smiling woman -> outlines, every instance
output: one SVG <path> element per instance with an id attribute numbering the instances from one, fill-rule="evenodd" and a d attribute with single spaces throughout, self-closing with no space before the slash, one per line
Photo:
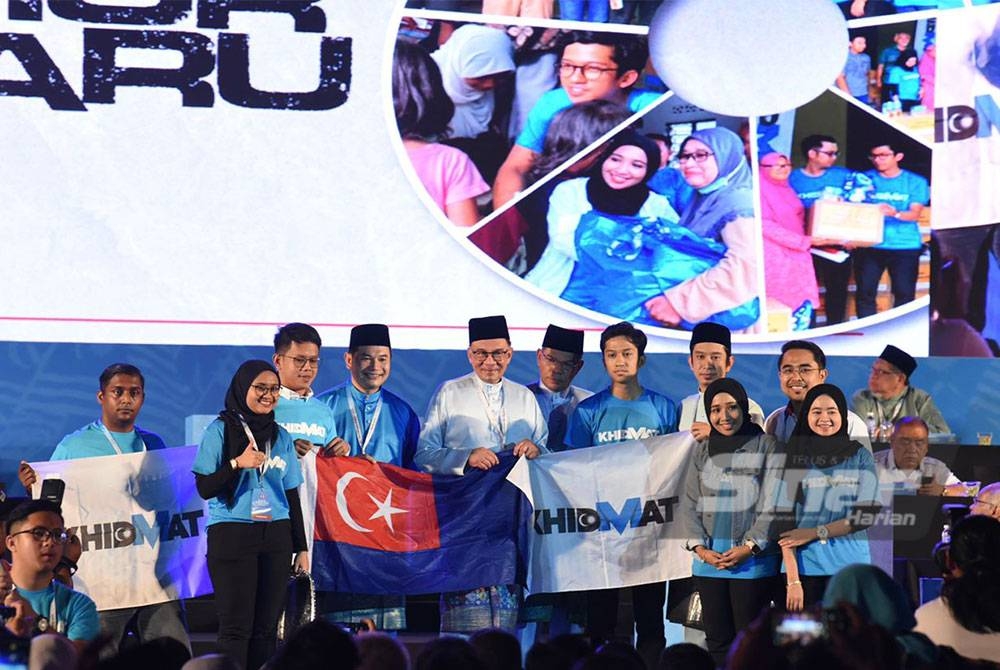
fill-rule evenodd
<path id="1" fill-rule="evenodd" d="M 274 408 L 278 401 L 280 388 L 276 370 L 266 361 L 252 360 L 244 362 L 234 375 L 226 395 L 224 411 L 206 429 L 192 467 L 200 495 L 208 501 L 208 564 L 219 620 L 219 647 L 245 667 L 260 667 L 274 651 L 277 622 L 284 599 L 284 588 L 293 549 L 299 553 L 295 565 L 308 570 L 308 554 L 297 487 L 303 481 L 290 435 L 274 421 Z"/>

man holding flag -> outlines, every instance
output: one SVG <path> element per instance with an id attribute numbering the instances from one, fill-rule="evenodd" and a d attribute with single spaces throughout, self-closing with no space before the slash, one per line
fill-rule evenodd
<path id="1" fill-rule="evenodd" d="M 473 370 L 471 374 L 441 384 L 431 402 L 415 459 L 417 465 L 428 472 L 463 475 L 467 468 L 488 470 L 500 464 L 498 453 L 512 450 L 514 456 L 532 459 L 547 451 L 548 428 L 534 395 L 528 388 L 503 378 L 513 355 L 505 316 L 501 315 L 470 319 L 468 358 Z M 471 591 L 443 593 L 441 601 L 441 631 L 470 632 L 487 627 L 497 627 L 512 630 L 516 627 L 522 594 L 520 586 L 514 584 L 484 585 Z"/>

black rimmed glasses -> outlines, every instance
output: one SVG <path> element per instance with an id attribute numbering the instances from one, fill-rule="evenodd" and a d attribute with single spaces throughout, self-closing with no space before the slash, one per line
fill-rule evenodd
<path id="1" fill-rule="evenodd" d="M 706 151 L 696 151 L 692 152 L 685 152 L 677 155 L 678 164 L 693 160 L 695 162 L 700 164 L 705 162 L 709 157 L 714 156 L 714 153 Z"/>
<path id="2" fill-rule="evenodd" d="M 485 361 L 490 356 L 496 363 L 503 363 L 511 354 L 511 349 L 502 349 L 490 351 L 479 349 L 471 351 L 471 354 L 474 360 L 480 363 Z"/>
<path id="3" fill-rule="evenodd" d="M 250 387 L 261 397 L 269 394 L 276 397 L 279 394 L 281 386 L 275 385 L 254 384 Z"/>
<path id="4" fill-rule="evenodd" d="M 43 543 L 49 540 L 58 544 L 65 544 L 69 539 L 69 533 L 63 528 L 55 528 L 51 529 L 39 526 L 31 529 L 16 532 L 9 535 L 12 537 L 23 534 L 30 534 L 38 543 Z"/>
<path id="5" fill-rule="evenodd" d="M 612 67 L 610 68 L 591 63 L 583 65 L 578 65 L 564 61 L 558 64 L 557 68 L 561 77 L 571 77 L 579 70 L 587 81 L 595 81 L 608 72 L 617 72 L 618 68 Z"/>

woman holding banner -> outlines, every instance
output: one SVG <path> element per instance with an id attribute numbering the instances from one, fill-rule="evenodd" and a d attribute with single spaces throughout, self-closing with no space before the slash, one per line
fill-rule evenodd
<path id="1" fill-rule="evenodd" d="M 749 420 L 749 399 L 742 385 L 729 377 L 711 382 L 705 391 L 704 402 L 711 429 L 708 439 L 696 444 L 684 491 L 689 534 L 688 545 L 697 556 L 692 571 L 701 600 L 707 647 L 717 665 L 723 665 L 730 645 L 738 632 L 748 626 L 774 596 L 779 568 L 779 555 L 774 544 L 769 542 L 770 515 L 762 513 L 760 501 L 778 480 L 769 466 L 777 446 L 775 439 Z"/>
<path id="2" fill-rule="evenodd" d="M 192 467 L 199 494 L 208 501 L 208 567 L 214 590 L 219 623 L 219 649 L 247 668 L 259 668 L 274 652 L 277 622 L 283 605 L 292 552 L 297 551 L 296 568 L 309 569 L 298 490 L 302 477 L 290 435 L 274 421 L 274 411 L 280 387 L 276 370 L 266 361 L 250 360 L 243 363 L 234 376 L 227 391 L 224 410 L 206 429 Z"/>

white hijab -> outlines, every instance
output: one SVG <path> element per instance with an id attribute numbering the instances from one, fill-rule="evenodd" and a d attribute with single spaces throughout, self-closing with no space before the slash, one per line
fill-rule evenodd
<path id="1" fill-rule="evenodd" d="M 494 91 L 480 91 L 468 86 L 464 79 L 515 71 L 512 42 L 503 30 L 475 24 L 467 24 L 458 28 L 442 46 L 431 55 L 441 70 L 444 88 L 455 105 L 455 112 L 449 127 L 449 136 L 473 138 L 487 130 L 494 111 Z"/>

